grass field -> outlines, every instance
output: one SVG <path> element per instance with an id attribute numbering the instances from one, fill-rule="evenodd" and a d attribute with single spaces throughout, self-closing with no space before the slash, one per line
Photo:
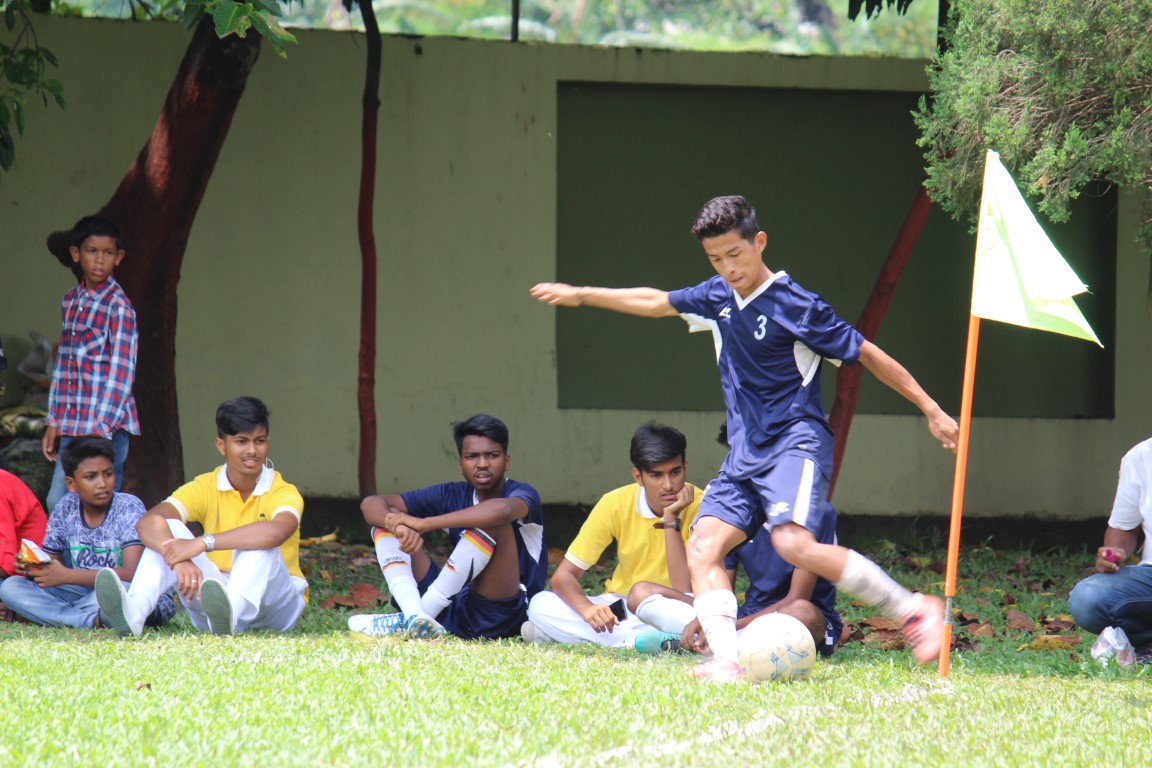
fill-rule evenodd
<path id="1" fill-rule="evenodd" d="M 708 686 L 688 678 L 695 659 L 679 656 L 654 657 L 590 647 L 528 646 L 517 640 L 493 642 L 370 640 L 346 632 L 347 603 L 369 597 L 362 584 L 382 584 L 367 548 L 332 545 L 306 550 L 313 600 L 296 631 L 282 635 L 257 633 L 222 639 L 197 633 L 182 621 L 137 640 L 119 640 L 107 632 L 50 630 L 23 624 L 0 624 L 0 683 L 8 694 L 0 742 L 3 765 L 204 765 L 599 766 L 607 763 L 650 766 L 731 765 L 925 766 L 946 763 L 973 765 L 1144 765 L 1152 702 L 1146 668 L 1100 668 L 1088 657 L 1091 637 L 1066 624 L 1066 594 L 1090 562 L 1085 552 L 1022 553 L 981 548 L 963 553 L 957 623 L 960 645 L 946 681 L 931 667 L 918 667 L 868 611 L 843 598 L 841 607 L 855 636 L 804 683 Z M 940 594 L 939 552 L 909 552 L 882 546 L 868 553 L 908 583 Z M 1017 650 L 1030 643 L 1051 647 Z"/>

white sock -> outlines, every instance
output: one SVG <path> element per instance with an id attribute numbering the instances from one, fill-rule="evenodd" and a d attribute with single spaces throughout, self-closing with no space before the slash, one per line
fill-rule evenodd
<path id="1" fill-rule="evenodd" d="M 875 563 L 853 550 L 849 550 L 847 560 L 842 575 L 836 584 L 837 588 L 880 610 L 884 614 L 895 619 L 901 619 L 919 605 L 917 596 L 897 583 L 882 569 Z"/>
<path id="2" fill-rule="evenodd" d="M 446 564 L 421 598 L 424 613 L 431 617 L 435 617 L 448 606 L 454 596 L 489 564 L 495 548 L 495 540 L 481 530 L 473 528 L 464 531 Z"/>
<path id="3" fill-rule="evenodd" d="M 676 634 L 682 633 L 684 628 L 696 617 L 696 611 L 692 604 L 687 603 L 655 593 L 646 598 L 637 606 L 636 615 L 645 623 L 661 631 Z"/>
<path id="4" fill-rule="evenodd" d="M 401 551 L 397 538 L 385 529 L 373 527 L 372 534 L 379 563 L 390 593 L 404 614 L 415 614 L 423 612 L 419 590 L 411 567 L 411 556 Z"/>
<path id="5" fill-rule="evenodd" d="M 732 661 L 737 661 L 738 647 L 736 628 L 737 600 L 735 594 L 729 590 L 715 590 L 695 597 L 694 606 L 714 658 Z"/>

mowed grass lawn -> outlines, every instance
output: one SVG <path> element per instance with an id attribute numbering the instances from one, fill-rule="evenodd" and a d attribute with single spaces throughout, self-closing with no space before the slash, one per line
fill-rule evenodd
<path id="1" fill-rule="evenodd" d="M 220 639 L 193 631 L 183 620 L 136 640 L 120 640 L 106 631 L 49 630 L 24 624 L 0 624 L 0 684 L 7 693 L 0 739 L 0 761 L 6 766 L 108 765 L 435 766 L 722 766 L 1146 765 L 1152 694 L 1146 668 L 1101 668 L 1089 659 L 1091 637 L 1064 623 L 1067 593 L 1091 560 L 1086 552 L 1031 554 L 980 549 L 963 553 L 957 634 L 965 650 L 954 653 L 950 678 L 941 680 L 933 667 L 917 667 L 869 611 L 841 597 L 841 607 L 856 636 L 800 683 L 704 685 L 687 675 L 696 659 L 679 655 L 659 657 L 589 647 L 529 646 L 516 639 L 494 642 L 371 640 L 344 630 L 352 608 L 320 608 L 325 600 L 352 594 L 355 583 L 382 584 L 367 547 L 323 545 L 305 551 L 314 598 L 297 631 L 285 634 L 256 633 Z M 882 546 L 870 554 L 908 583 L 940 594 L 939 552 L 910 552 Z M 1044 635 L 1062 636 L 1052 648 L 1017 650 Z"/>

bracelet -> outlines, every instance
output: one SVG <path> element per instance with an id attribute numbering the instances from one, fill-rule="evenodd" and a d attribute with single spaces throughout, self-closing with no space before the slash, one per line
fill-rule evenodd
<path id="1" fill-rule="evenodd" d="M 678 518 L 670 522 L 666 522 L 661 520 L 654 524 L 655 529 L 673 530 L 679 532 L 681 529 L 681 522 Z"/>

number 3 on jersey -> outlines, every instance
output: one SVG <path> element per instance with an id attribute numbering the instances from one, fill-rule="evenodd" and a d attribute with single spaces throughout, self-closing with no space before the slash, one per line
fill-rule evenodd
<path id="1" fill-rule="evenodd" d="M 766 327 L 767 317 L 764 315 L 759 315 L 757 319 L 757 329 L 754 333 L 754 338 L 757 340 L 764 340 L 766 333 Z"/>

